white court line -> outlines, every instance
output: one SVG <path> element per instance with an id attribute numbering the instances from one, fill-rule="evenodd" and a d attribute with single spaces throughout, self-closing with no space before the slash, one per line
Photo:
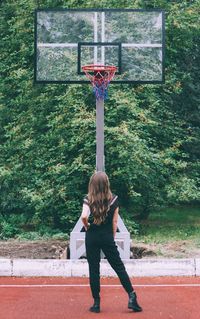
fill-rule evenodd
<path id="1" fill-rule="evenodd" d="M 88 287 L 91 285 L 87 284 L 47 284 L 36 284 L 30 285 L 26 284 L 22 285 L 12 285 L 0 284 L 0 288 L 19 288 L 23 287 L 28 288 L 41 287 Z M 133 284 L 134 287 L 200 287 L 200 284 L 139 284 L 135 285 Z M 101 287 L 122 287 L 122 285 L 109 285 L 103 284 L 105 285 L 101 285 Z"/>

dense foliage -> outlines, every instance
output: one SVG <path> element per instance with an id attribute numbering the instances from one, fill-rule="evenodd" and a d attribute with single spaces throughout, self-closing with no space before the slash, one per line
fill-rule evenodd
<path id="1" fill-rule="evenodd" d="M 122 216 L 126 213 L 130 220 L 135 213 L 145 218 L 155 207 L 183 203 L 200 203 L 200 117 L 199 113 L 200 97 L 199 66 L 200 53 L 198 42 L 200 37 L 199 20 L 199 0 L 189 1 L 143 0 L 92 0 L 2 0 L 0 11 L 1 54 L 0 63 L 0 200 L 0 233 L 7 228 L 10 235 L 17 233 L 19 225 L 30 224 L 37 228 L 44 226 L 69 232 L 80 214 L 82 199 L 87 190 L 87 183 L 95 168 L 95 100 L 88 85 L 33 85 L 34 51 L 34 9 L 49 7 L 81 8 L 85 7 L 124 8 L 161 8 L 166 10 L 166 81 L 164 85 L 110 86 L 109 99 L 105 106 L 105 143 L 106 171 L 109 175 L 113 191 L 119 194 L 120 198 Z M 9 228 L 10 222 L 14 227 Z"/>

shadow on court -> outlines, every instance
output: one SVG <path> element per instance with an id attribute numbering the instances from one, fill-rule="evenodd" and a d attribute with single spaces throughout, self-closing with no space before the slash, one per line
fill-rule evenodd
<path id="1" fill-rule="evenodd" d="M 156 319 L 160 318 L 165 319 L 198 319 L 200 311 L 200 277 L 165 277 L 143 278 L 131 279 L 137 293 L 139 302 L 143 308 L 143 312 L 139 313 L 135 313 L 127 308 L 128 298 L 117 278 L 101 278 L 101 314 L 89 313 L 88 309 L 92 302 L 88 278 L 58 278 L 46 277 L 38 278 L 0 277 L 0 298 L 1 302 L 0 309 L 0 318 L 3 319 L 70 319 L 87 319 L 95 317 L 106 319 L 140 318 L 143 319 Z"/>

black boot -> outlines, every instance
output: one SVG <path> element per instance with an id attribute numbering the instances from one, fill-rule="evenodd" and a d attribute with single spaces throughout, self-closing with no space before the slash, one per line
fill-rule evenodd
<path id="1" fill-rule="evenodd" d="M 136 293 L 132 291 L 132 292 L 128 294 L 129 296 L 128 307 L 129 309 L 133 309 L 136 312 L 141 312 L 142 310 L 142 309 L 137 302 L 137 297 Z"/>
<path id="2" fill-rule="evenodd" d="M 92 312 L 99 313 L 100 311 L 100 298 L 94 298 L 94 303 L 92 307 L 91 306 L 89 310 Z"/>

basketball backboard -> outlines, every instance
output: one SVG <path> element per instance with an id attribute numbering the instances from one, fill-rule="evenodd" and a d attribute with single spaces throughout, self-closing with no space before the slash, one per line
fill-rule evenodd
<path id="1" fill-rule="evenodd" d="M 164 80 L 164 14 L 162 10 L 106 9 L 40 9 L 35 11 L 35 82 L 42 83 L 89 83 L 82 71 L 82 66 L 90 64 L 97 64 L 114 65 L 118 68 L 115 78 L 111 83 L 162 83 Z"/>

